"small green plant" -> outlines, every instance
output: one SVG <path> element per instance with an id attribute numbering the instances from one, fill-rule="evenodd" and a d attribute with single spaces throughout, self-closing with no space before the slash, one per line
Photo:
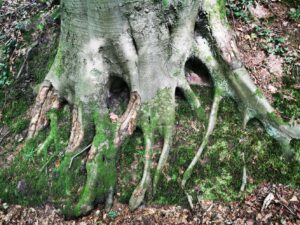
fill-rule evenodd
<path id="1" fill-rule="evenodd" d="M 248 7 L 254 4 L 254 1 L 252 0 L 243 0 L 239 1 L 233 0 L 228 0 L 227 2 L 226 0 L 227 11 L 227 15 L 231 16 L 231 15 L 238 19 L 240 19 L 246 22 L 249 22 L 251 18 L 249 13 L 247 9 L 248 9 Z"/>
<path id="2" fill-rule="evenodd" d="M 113 210 L 112 210 L 108 212 L 108 216 L 112 219 L 114 219 L 118 217 L 118 212 Z"/>
<path id="3" fill-rule="evenodd" d="M 289 13 L 288 16 L 289 14 L 289 19 L 294 22 L 297 22 L 300 18 L 300 8 L 294 9 L 296 8 L 292 8 Z"/>
<path id="4" fill-rule="evenodd" d="M 12 40 L 6 42 L 2 49 L 0 47 L 0 88 L 7 86 L 10 84 L 11 84 L 11 80 L 9 76 L 10 74 L 8 63 L 9 56 L 16 44 L 16 41 Z"/>
<path id="5" fill-rule="evenodd" d="M 255 26 L 254 29 L 254 34 L 252 34 L 253 37 L 257 36 L 261 38 L 262 40 L 260 44 L 263 50 L 270 55 L 270 54 L 282 56 L 288 51 L 288 49 L 284 47 L 284 43 L 285 43 L 287 39 L 283 37 L 277 36 L 270 30 L 262 27 L 260 26 Z"/>
<path id="6" fill-rule="evenodd" d="M 37 26 L 37 29 L 40 31 L 44 31 L 45 26 L 41 23 L 40 22 Z"/>

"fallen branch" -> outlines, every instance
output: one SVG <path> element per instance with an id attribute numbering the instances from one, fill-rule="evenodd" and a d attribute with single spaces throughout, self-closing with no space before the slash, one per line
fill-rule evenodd
<path id="1" fill-rule="evenodd" d="M 22 73 L 24 69 L 26 63 L 28 59 L 28 57 L 32 49 L 36 46 L 37 46 L 38 42 L 37 41 L 33 43 L 28 49 L 25 55 L 24 61 L 23 62 L 20 68 L 16 77 L 16 79 L 18 79 Z"/>
<path id="2" fill-rule="evenodd" d="M 9 130 L 6 134 L 5 133 L 1 139 L 0 140 L 0 144 L 10 133 L 10 132 Z"/>

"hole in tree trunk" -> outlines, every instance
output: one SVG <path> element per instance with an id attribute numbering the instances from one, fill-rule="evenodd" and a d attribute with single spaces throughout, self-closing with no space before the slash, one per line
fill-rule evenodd
<path id="1" fill-rule="evenodd" d="M 176 100 L 186 100 L 186 97 L 185 97 L 183 92 L 182 89 L 177 87 L 175 90 L 175 94 Z"/>
<path id="2" fill-rule="evenodd" d="M 186 78 L 190 85 L 205 86 L 213 87 L 213 82 L 210 74 L 207 68 L 199 59 L 193 57 L 188 59 L 185 65 L 185 72 Z"/>
<path id="3" fill-rule="evenodd" d="M 119 116 L 121 116 L 125 111 L 129 101 L 130 95 L 130 93 L 129 88 L 127 84 L 122 78 L 114 76 L 111 76 L 109 82 L 109 93 L 107 102 L 109 110 Z"/>

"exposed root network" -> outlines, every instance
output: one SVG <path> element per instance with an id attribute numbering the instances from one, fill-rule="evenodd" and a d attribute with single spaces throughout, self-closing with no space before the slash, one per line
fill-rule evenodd
<path id="1" fill-rule="evenodd" d="M 143 177 L 133 192 L 129 202 L 130 208 L 134 210 L 141 205 L 147 192 L 151 195 L 155 194 L 161 174 L 170 154 L 175 118 L 175 93 L 176 87 L 181 90 L 198 119 L 206 121 L 206 114 L 201 105 L 201 96 L 197 96 L 191 88 L 186 78 L 186 62 L 191 59 L 209 71 L 214 87 L 214 98 L 205 133 L 201 144 L 192 161 L 184 173 L 181 185 L 184 189 L 207 144 L 217 122 L 217 115 L 222 97 L 230 97 L 236 100 L 245 117 L 244 127 L 252 117 L 260 120 L 269 134 L 283 146 L 284 151 L 290 151 L 289 144 L 291 140 L 300 138 L 300 125 L 292 127 L 282 122 L 266 99 L 261 94 L 250 78 L 240 59 L 234 39 L 226 21 L 224 5 L 216 0 L 192 0 L 160 6 L 147 2 L 148 11 L 136 10 L 139 2 L 124 2 L 123 6 L 116 1 L 101 1 L 100 14 L 96 16 L 88 16 L 87 23 L 80 21 L 81 10 L 86 10 L 84 15 L 95 14 L 96 2 L 84 1 L 83 7 L 77 7 L 70 1 L 65 1 L 62 17 L 62 30 L 60 46 L 54 63 L 41 88 L 36 100 L 28 137 L 32 138 L 50 122 L 50 133 L 38 151 L 47 154 L 47 149 L 51 143 L 56 141 L 57 118 L 55 110 L 60 110 L 62 100 L 73 107 L 72 127 L 68 146 L 65 152 L 64 160 L 60 166 L 60 179 L 68 180 L 75 161 L 85 157 L 86 181 L 75 205 L 69 202 L 64 209 L 65 215 L 78 216 L 88 213 L 93 207 L 95 202 L 106 202 L 106 210 L 111 208 L 117 175 L 117 155 L 122 144 L 138 127 L 143 131 L 145 153 Z M 110 110 L 107 104 L 109 88 L 109 81 L 114 75 L 123 79 L 130 89 L 130 99 L 127 108 L 121 117 L 112 122 L 109 116 Z M 153 153 L 154 134 L 159 134 L 163 139 L 164 143 L 152 182 L 151 166 Z M 71 195 L 72 183 L 65 182 L 64 191 L 67 197 Z M 76 20 L 72 19 L 71 15 L 77 15 Z M 246 183 L 244 178 L 242 191 Z M 50 112 L 49 118 L 46 113 Z M 131 16 L 127 17 L 130 11 Z"/>

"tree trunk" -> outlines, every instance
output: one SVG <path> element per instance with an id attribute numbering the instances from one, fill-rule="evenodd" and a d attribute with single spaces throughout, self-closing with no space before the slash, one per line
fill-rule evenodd
<path id="1" fill-rule="evenodd" d="M 153 185 L 154 194 L 158 183 L 161 171 L 167 161 L 172 137 L 173 126 L 175 122 L 175 89 L 181 90 L 200 121 L 206 119 L 205 111 L 201 106 L 201 98 L 193 92 L 187 80 L 187 69 L 187 62 L 192 62 L 194 66 L 204 67 L 209 71 L 214 87 L 214 101 L 207 123 L 207 130 L 199 149 L 183 176 L 182 185 L 183 189 L 203 151 L 215 126 L 220 102 L 223 97 L 231 97 L 235 99 L 244 115 L 244 127 L 252 117 L 260 120 L 268 133 L 280 143 L 286 152 L 290 152 L 289 145 L 291 139 L 300 139 L 300 127 L 284 124 L 250 78 L 240 59 L 233 33 L 229 27 L 226 17 L 224 1 L 212 0 L 159 1 L 99 0 L 61 0 L 61 32 L 59 48 L 54 62 L 38 94 L 29 131 L 29 138 L 33 138 L 50 123 L 51 131 L 38 152 L 47 153 L 48 146 L 56 140 L 56 111 L 61 109 L 67 104 L 73 108 L 72 128 L 69 142 L 60 171 L 62 179 L 68 179 L 74 159 L 81 156 L 82 152 L 89 151 L 86 166 L 87 176 L 85 185 L 75 206 L 64 210 L 67 215 L 78 216 L 88 213 L 96 200 L 106 200 L 107 209 L 111 206 L 114 187 L 117 179 L 116 168 L 117 153 L 125 138 L 132 134 L 137 126 L 143 131 L 145 150 L 145 160 L 143 177 L 133 193 L 129 203 L 131 209 L 137 208 L 141 203 L 149 186 Z M 130 91 L 130 98 L 126 110 L 120 118 L 110 113 L 108 102 L 110 85 L 118 79 L 126 83 Z M 156 171 L 151 182 L 150 167 L 154 133 L 158 133 L 164 138 L 164 144 Z M 70 188 L 67 181 L 64 187 L 66 194 Z M 45 113 L 52 112 L 48 118 Z"/>

